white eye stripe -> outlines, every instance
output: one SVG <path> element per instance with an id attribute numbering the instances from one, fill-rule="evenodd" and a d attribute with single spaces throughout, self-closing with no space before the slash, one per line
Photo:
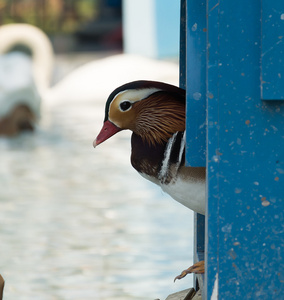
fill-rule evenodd
<path id="1" fill-rule="evenodd" d="M 122 91 L 116 94 L 113 98 L 108 108 L 108 119 L 114 123 L 116 122 L 113 119 L 112 121 L 113 115 L 111 117 L 111 111 L 114 112 L 118 110 L 118 111 L 125 112 L 120 108 L 120 104 L 125 101 L 129 101 L 132 105 L 133 104 L 142 100 L 146 98 L 152 94 L 156 92 L 161 91 L 161 89 L 155 88 L 146 88 L 142 89 L 130 89 Z"/>
<path id="2" fill-rule="evenodd" d="M 120 92 L 113 98 L 112 102 L 114 102 L 120 95 L 124 94 L 123 98 L 125 98 L 120 102 L 126 101 L 130 101 L 128 102 L 133 103 L 139 101 L 140 101 L 146 98 L 152 94 L 158 91 L 161 91 L 161 89 L 153 88 L 146 88 L 148 89 L 134 90 L 136 89 L 125 90 Z"/>

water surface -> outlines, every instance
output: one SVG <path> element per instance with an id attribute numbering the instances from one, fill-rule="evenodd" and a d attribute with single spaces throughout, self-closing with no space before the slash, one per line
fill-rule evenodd
<path id="1" fill-rule="evenodd" d="M 34 134 L 25 134 L 13 139 L 0 138 L 1 163 L 0 168 L 0 272 L 6 281 L 4 299 L 106 299 L 165 299 L 168 294 L 193 286 L 191 276 L 173 284 L 173 278 L 182 270 L 192 263 L 192 248 L 193 224 L 191 212 L 165 194 L 160 189 L 137 174 L 130 164 L 130 133 L 122 132 L 95 149 L 91 145 L 102 124 L 104 105 L 104 100 L 91 103 L 74 103 L 58 105 L 42 111 L 42 119 Z"/>

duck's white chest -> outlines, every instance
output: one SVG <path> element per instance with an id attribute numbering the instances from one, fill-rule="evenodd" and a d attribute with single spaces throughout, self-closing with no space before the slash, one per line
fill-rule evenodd
<path id="1" fill-rule="evenodd" d="M 176 178 L 177 179 L 166 184 L 161 182 L 156 178 L 148 175 L 144 173 L 140 173 L 140 175 L 158 185 L 167 193 L 174 199 L 190 209 L 201 214 L 205 214 L 205 182 L 193 180 L 184 179 L 180 177 Z"/>
<path id="2" fill-rule="evenodd" d="M 191 180 L 186 181 L 180 178 L 178 178 L 174 183 L 164 184 L 160 184 L 161 188 L 173 198 L 177 201 L 196 212 L 201 214 L 205 214 L 205 183 L 197 181 L 189 181 Z"/>

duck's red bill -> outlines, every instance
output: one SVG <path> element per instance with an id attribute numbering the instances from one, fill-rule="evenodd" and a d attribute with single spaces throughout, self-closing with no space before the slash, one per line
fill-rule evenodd
<path id="1" fill-rule="evenodd" d="M 93 146 L 95 147 L 109 138 L 121 130 L 121 129 L 114 125 L 114 124 L 107 120 L 108 121 L 105 121 L 103 126 L 100 132 L 95 140 L 94 139 Z"/>

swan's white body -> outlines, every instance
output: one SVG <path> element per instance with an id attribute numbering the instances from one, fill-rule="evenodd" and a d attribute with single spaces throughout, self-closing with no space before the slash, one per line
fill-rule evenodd
<path id="1" fill-rule="evenodd" d="M 28 72 L 25 71 L 21 74 L 28 74 L 29 80 L 19 80 L 27 86 L 17 90 L 15 81 L 15 88 L 12 93 L 12 86 L 9 85 L 10 92 L 5 94 L 0 102 L 0 118 L 2 109 L 2 115 L 7 113 L 17 103 L 24 100 L 19 95 L 25 95 L 30 99 L 25 101 L 37 117 L 42 103 L 45 108 L 72 103 L 92 102 L 96 103 L 101 102 L 103 105 L 106 98 L 113 89 L 126 82 L 142 79 L 161 81 L 175 85 L 178 85 L 179 71 L 178 64 L 171 62 L 159 61 L 136 55 L 120 54 L 89 62 L 76 69 L 69 74 L 52 87 L 49 86 L 51 76 L 53 72 L 53 52 L 51 44 L 46 35 L 40 30 L 33 26 L 25 24 L 13 24 L 9 25 L 0 26 L 0 56 L 8 55 L 6 53 L 17 45 L 22 45 L 29 49 L 32 55 L 22 59 L 23 69 L 29 68 Z M 13 73 L 11 68 L 9 78 L 15 78 L 16 66 L 13 67 Z M 4 72 L 2 75 L 4 76 L 3 84 L 11 80 L 5 77 L 9 74 Z M 30 67 L 27 66 L 27 59 L 30 59 Z M 21 59 L 19 54 L 17 61 Z M 18 76 L 22 76 L 19 72 Z M 13 84 L 13 81 L 8 83 Z"/>
<path id="2" fill-rule="evenodd" d="M 27 24 L 9 24 L 0 26 L 0 118 L 7 115 L 18 105 L 25 104 L 37 119 L 40 114 L 40 107 L 41 99 L 49 87 L 50 79 L 53 67 L 53 52 L 51 44 L 47 36 L 42 31 L 35 27 Z M 23 52 L 16 51 L 10 52 L 15 48 L 19 48 L 19 45 L 29 50 L 31 56 Z"/>
<path id="3" fill-rule="evenodd" d="M 175 85 L 178 85 L 179 71 L 178 64 L 171 62 L 159 61 L 136 55 L 122 54 L 118 54 L 101 59 L 89 62 L 73 71 L 50 89 L 49 89 L 44 98 L 46 104 L 51 106 L 64 103 L 96 102 L 100 100 L 104 104 L 107 97 L 116 87 L 131 81 L 144 79 L 161 81 Z"/>
<path id="4" fill-rule="evenodd" d="M 25 24 L 11 24 L 7 25 L 0 26 L 0 54 L 4 54 L 7 53 L 17 45 L 22 45 L 31 50 L 32 56 L 32 64 L 35 81 L 40 93 L 41 94 L 49 88 L 50 80 L 53 70 L 53 61 L 54 59 L 52 46 L 48 38 L 44 32 L 37 28 L 31 25 Z"/>
<path id="5" fill-rule="evenodd" d="M 27 106 L 37 119 L 40 115 L 40 106 L 41 98 L 37 89 L 34 78 L 32 70 L 32 60 L 28 56 L 23 53 L 19 52 L 13 52 L 0 56 L 0 118 L 6 116 L 10 113 L 12 109 L 21 104 Z"/>

